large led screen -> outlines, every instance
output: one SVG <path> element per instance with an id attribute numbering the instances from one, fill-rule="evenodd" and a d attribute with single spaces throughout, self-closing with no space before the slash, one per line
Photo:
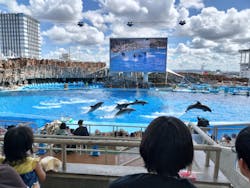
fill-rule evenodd
<path id="1" fill-rule="evenodd" d="M 167 50 L 167 38 L 110 38 L 110 71 L 113 72 L 166 72 Z"/>

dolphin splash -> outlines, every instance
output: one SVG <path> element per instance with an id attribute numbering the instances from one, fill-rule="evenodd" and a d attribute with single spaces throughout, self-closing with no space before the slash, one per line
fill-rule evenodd
<path id="1" fill-rule="evenodd" d="M 135 109 L 131 108 L 124 108 L 120 110 L 114 115 L 117 116 L 128 113 L 128 114 L 132 112 L 133 111 L 135 111 Z"/>
<path id="2" fill-rule="evenodd" d="M 204 111 L 207 111 L 212 112 L 212 111 L 208 106 L 201 104 L 198 100 L 196 103 L 188 106 L 185 112 L 187 112 L 187 111 L 192 109 L 195 108 L 200 109 Z"/>
<path id="3" fill-rule="evenodd" d="M 90 111 L 89 109 L 88 114 L 89 112 L 93 112 L 94 111 L 100 107 L 101 107 L 104 102 L 99 102 L 94 105 L 90 106 Z"/>

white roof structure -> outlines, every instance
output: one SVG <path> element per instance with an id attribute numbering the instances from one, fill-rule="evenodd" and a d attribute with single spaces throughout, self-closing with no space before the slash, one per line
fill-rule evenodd
<path id="1" fill-rule="evenodd" d="M 184 78 L 184 76 L 177 73 L 167 68 L 167 72 L 170 73 L 171 73 L 177 76 Z"/>

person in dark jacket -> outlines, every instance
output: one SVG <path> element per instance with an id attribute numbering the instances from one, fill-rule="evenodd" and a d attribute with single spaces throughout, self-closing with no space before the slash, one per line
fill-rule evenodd
<path id="1" fill-rule="evenodd" d="M 188 128 L 182 121 L 177 118 L 170 116 L 160 116 L 152 121 L 147 128 L 142 138 L 140 146 L 140 154 L 144 161 L 145 166 L 148 172 L 149 173 L 142 173 L 129 175 L 121 177 L 114 181 L 110 184 L 109 188 L 137 188 L 141 187 L 146 188 L 195 188 L 195 186 L 187 179 L 180 177 L 178 173 L 180 170 L 185 168 L 191 164 L 193 160 L 193 144 L 191 134 Z"/>
<path id="2" fill-rule="evenodd" d="M 78 123 L 79 127 L 73 132 L 73 135 L 78 136 L 89 136 L 89 133 L 86 127 L 84 126 L 83 125 L 83 120 L 79 120 Z"/>

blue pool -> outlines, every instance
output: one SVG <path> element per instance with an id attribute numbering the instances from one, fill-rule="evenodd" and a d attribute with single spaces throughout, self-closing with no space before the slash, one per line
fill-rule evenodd
<path id="1" fill-rule="evenodd" d="M 8 119 L 29 120 L 34 121 L 42 127 L 45 123 L 52 120 L 66 118 L 73 120 L 83 119 L 85 123 L 100 124 L 120 124 L 141 125 L 145 126 L 154 118 L 161 115 L 170 115 L 178 117 L 183 120 L 196 122 L 198 116 L 207 118 L 210 122 L 215 121 L 237 122 L 241 121 L 246 122 L 250 122 L 250 97 L 244 96 L 226 95 L 223 93 L 219 94 L 205 93 L 207 94 L 199 93 L 169 92 L 165 91 L 158 91 L 154 89 L 145 90 L 141 89 L 114 89 L 96 88 L 92 89 L 84 88 L 61 90 L 32 90 L 10 91 L 4 91 L 0 92 L 0 119 Z M 147 101 L 149 104 L 141 105 L 134 105 L 129 107 L 136 109 L 129 114 L 124 114 L 119 116 L 115 116 L 118 110 L 115 107 L 117 103 L 132 102 L 136 99 Z M 204 112 L 196 108 L 185 113 L 187 106 L 196 102 L 199 101 L 212 109 L 212 112 Z M 98 102 L 104 102 L 102 106 L 94 112 L 88 113 L 90 106 Z"/>

